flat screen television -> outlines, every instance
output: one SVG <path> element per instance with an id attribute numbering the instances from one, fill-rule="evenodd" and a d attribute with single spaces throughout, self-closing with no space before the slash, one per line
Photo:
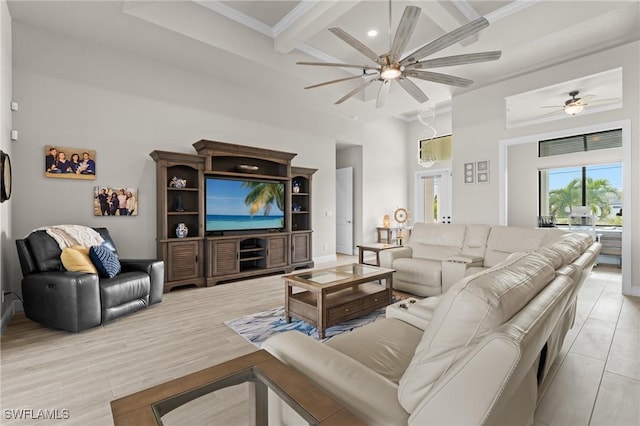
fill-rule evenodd
<path id="1" fill-rule="evenodd" d="M 285 200 L 285 183 L 278 181 L 226 178 L 207 176 L 205 180 L 205 188 L 206 196 L 205 205 L 206 221 L 205 230 L 209 233 L 229 231 L 256 230 L 282 230 L 285 226 L 284 220 Z"/>

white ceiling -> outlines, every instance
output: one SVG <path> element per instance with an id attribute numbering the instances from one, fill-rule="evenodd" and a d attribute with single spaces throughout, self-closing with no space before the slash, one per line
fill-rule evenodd
<path id="1" fill-rule="evenodd" d="M 361 82 L 354 80 L 305 91 L 304 86 L 353 75 L 354 70 L 296 65 L 295 61 L 343 61 L 347 63 L 373 65 L 369 60 L 329 32 L 326 28 L 339 26 L 381 55 L 389 49 L 389 4 L 386 0 L 222 1 L 213 0 L 183 1 L 15 1 L 8 1 L 12 19 L 210 75 L 277 102 L 282 101 L 337 118 L 349 120 L 359 117 L 360 122 L 387 117 L 413 118 L 422 106 L 394 83 L 385 107 L 375 109 L 376 86 L 338 106 L 332 103 Z M 446 106 L 454 95 L 599 51 L 640 39 L 640 4 L 638 0 L 620 1 L 479 1 L 473 0 L 441 1 L 392 1 L 393 32 L 407 4 L 422 7 L 422 13 L 407 49 L 412 50 L 480 16 L 485 16 L 491 24 L 477 35 L 437 53 L 433 57 L 496 50 L 503 51 L 499 61 L 445 68 L 436 71 L 475 80 L 471 87 L 464 89 L 415 80 L 429 97 L 431 105 Z M 559 77 L 558 85 L 554 85 L 555 97 L 545 90 L 530 92 L 523 108 L 532 105 L 518 121 L 534 120 L 541 113 L 539 105 L 554 105 L 569 97 L 564 95 L 575 88 L 575 82 L 565 82 Z M 619 96 L 607 92 L 608 88 L 583 86 L 580 90 L 604 99 Z M 370 39 L 366 33 L 371 29 L 378 29 L 378 36 Z"/>

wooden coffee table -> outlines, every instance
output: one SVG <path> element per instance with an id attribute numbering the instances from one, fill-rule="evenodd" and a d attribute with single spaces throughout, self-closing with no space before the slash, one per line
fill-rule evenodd
<path id="1" fill-rule="evenodd" d="M 392 294 L 393 290 L 392 277 L 394 270 L 367 265 L 357 264 L 351 264 L 331 268 L 321 269 L 283 276 L 285 287 L 285 309 L 286 321 L 290 322 L 293 315 L 317 327 L 320 338 L 324 338 L 326 329 L 333 325 L 362 316 L 392 303 Z M 305 289 L 301 292 L 293 293 L 294 287 Z M 380 284 L 381 280 L 385 280 L 385 285 Z"/>

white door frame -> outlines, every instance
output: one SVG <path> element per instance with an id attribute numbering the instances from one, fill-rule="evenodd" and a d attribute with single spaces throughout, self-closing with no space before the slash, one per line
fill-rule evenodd
<path id="1" fill-rule="evenodd" d="M 441 186 L 440 188 L 443 194 L 442 200 L 438 200 L 440 209 L 442 215 L 450 217 L 452 216 L 452 184 L 451 180 L 452 174 L 452 168 L 447 168 L 430 169 L 423 171 L 419 171 L 415 173 L 414 182 L 414 208 L 413 210 L 415 215 L 413 219 L 414 223 L 420 216 L 424 220 L 424 189 L 422 183 L 423 178 L 442 176 L 446 184 Z M 445 194 L 443 188 L 447 190 Z M 439 222 L 442 221 L 440 217 Z"/>
<path id="2" fill-rule="evenodd" d="M 353 178 L 354 168 L 350 166 L 336 169 L 336 253 L 354 255 L 353 216 Z M 343 200 L 343 203 L 339 202 L 340 191 L 338 191 L 338 187 L 341 182 L 340 176 L 341 174 L 345 177 L 349 177 L 350 188 L 346 188 L 350 194 L 350 200 Z M 348 207 L 347 212 L 350 216 L 341 217 L 340 212 L 342 206 Z M 338 244 L 338 242 L 342 240 L 340 231 L 344 232 L 344 244 Z"/>

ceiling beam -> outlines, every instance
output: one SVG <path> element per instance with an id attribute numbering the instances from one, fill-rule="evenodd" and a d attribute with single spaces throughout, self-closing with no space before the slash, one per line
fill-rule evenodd
<path id="1" fill-rule="evenodd" d="M 446 33 L 450 32 L 467 23 L 466 21 L 462 21 L 443 6 L 440 2 L 434 1 L 430 1 L 426 2 L 422 1 L 410 1 L 415 5 L 422 8 L 422 12 L 431 20 L 433 21 Z M 478 40 L 478 33 L 461 40 L 460 44 L 466 46 L 475 42 Z M 471 9 L 471 5 L 465 2 L 466 6 L 467 12 Z"/>
<path id="2" fill-rule="evenodd" d="M 287 28 L 280 31 L 274 38 L 274 47 L 277 52 L 284 54 L 289 53 L 297 47 L 307 41 L 320 31 L 325 30 L 333 25 L 335 21 L 358 4 L 362 0 L 348 1 L 331 0 L 329 1 L 318 1 L 297 19 L 289 24 Z"/>

